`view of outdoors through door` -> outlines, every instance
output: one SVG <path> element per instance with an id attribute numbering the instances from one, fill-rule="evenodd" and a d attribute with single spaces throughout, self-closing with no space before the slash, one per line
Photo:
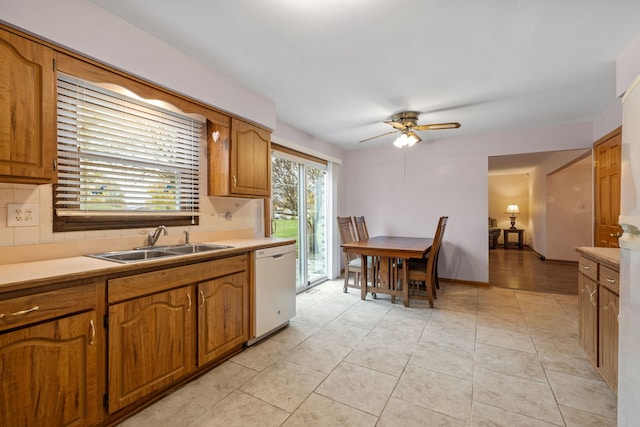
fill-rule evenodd
<path id="1" fill-rule="evenodd" d="M 298 291 L 327 279 L 327 246 L 326 229 L 327 207 L 325 191 L 326 187 L 326 168 L 303 159 L 299 159 L 286 153 L 274 152 L 272 159 L 272 215 L 271 224 L 273 237 L 295 238 L 297 242 L 297 285 Z"/>

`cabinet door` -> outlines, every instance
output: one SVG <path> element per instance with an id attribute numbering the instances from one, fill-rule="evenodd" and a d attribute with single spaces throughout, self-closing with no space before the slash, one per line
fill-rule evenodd
<path id="1" fill-rule="evenodd" d="M 598 336 L 598 304 L 598 284 L 579 272 L 578 277 L 579 303 L 580 314 L 579 331 L 579 337 L 581 344 L 591 361 L 597 366 L 598 362 L 598 358 L 597 354 L 598 348 L 597 342 Z"/>
<path id="2" fill-rule="evenodd" d="M 54 168 L 53 164 L 56 150 L 55 107 L 55 74 L 53 68 L 53 50 L 8 32 L 0 30 L 0 182 L 35 183 L 46 183 L 54 181 Z"/>
<path id="3" fill-rule="evenodd" d="M 242 345 L 249 337 L 249 315 L 248 311 L 249 303 L 247 273 L 245 271 L 203 282 L 198 285 L 199 304 L 198 319 L 199 328 L 198 349 L 198 358 L 199 366 L 209 362 Z"/>
<path id="4" fill-rule="evenodd" d="M 109 402 L 108 411 L 114 412 L 150 393 L 169 385 L 195 368 L 193 334 L 194 316 L 191 302 L 193 287 L 184 287 L 109 306 Z"/>
<path id="5" fill-rule="evenodd" d="M 602 376 L 609 385 L 613 391 L 617 393 L 618 357 L 618 315 L 619 311 L 618 296 L 604 287 L 600 285 L 599 314 L 599 369 Z"/>
<path id="6" fill-rule="evenodd" d="M 232 131 L 231 144 L 231 193 L 237 194 L 263 196 L 270 196 L 270 167 L 271 163 L 270 152 L 270 132 L 248 124 L 236 119 L 232 119 L 231 127 Z"/>
<path id="7" fill-rule="evenodd" d="M 0 426 L 20 426 L 71 425 L 78 426 L 93 425 L 100 421 L 101 395 L 98 394 L 98 350 L 96 324 L 95 312 L 92 311 L 0 334 Z"/>

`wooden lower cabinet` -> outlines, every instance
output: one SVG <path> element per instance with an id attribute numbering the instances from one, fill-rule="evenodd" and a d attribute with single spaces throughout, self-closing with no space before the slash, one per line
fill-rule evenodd
<path id="1" fill-rule="evenodd" d="M 580 316 L 579 323 L 579 340 L 586 353 L 602 377 L 612 390 L 617 394 L 618 358 L 618 325 L 619 303 L 619 268 L 609 262 L 604 264 L 594 256 L 592 257 L 583 253 L 579 260 L 578 291 Z"/>
<path id="2" fill-rule="evenodd" d="M 108 280 L 108 413 L 118 418 L 131 411 L 142 398 L 155 399 L 179 381 L 196 375 L 201 367 L 210 362 L 214 362 L 240 350 L 249 337 L 249 295 L 248 254 L 221 259 L 162 269 L 115 278 Z"/>
<path id="3" fill-rule="evenodd" d="M 193 341 L 194 322 L 192 298 L 193 286 L 178 288 L 109 306 L 109 348 L 108 411 L 112 413 L 155 391 L 166 387 L 195 369 L 195 345 Z"/>
<path id="4" fill-rule="evenodd" d="M 53 320 L 0 334 L 0 426 L 86 426 L 93 425 L 100 421 L 102 412 L 101 395 L 98 391 L 98 348 L 105 348 L 98 345 L 97 340 L 102 336 L 96 329 L 98 324 L 95 311 L 91 311 Z"/>
<path id="5" fill-rule="evenodd" d="M 599 327 L 598 331 L 599 345 L 599 362 L 598 367 L 601 375 L 614 392 L 617 392 L 618 360 L 618 331 L 619 297 L 610 290 L 603 286 L 600 286 L 599 307 Z"/>
<path id="6" fill-rule="evenodd" d="M 579 336 L 580 342 L 592 363 L 597 364 L 598 356 L 598 343 L 597 339 L 598 323 L 598 283 L 579 273 L 578 276 L 578 290 L 580 315 L 579 330 Z"/>
<path id="7" fill-rule="evenodd" d="M 204 282 L 198 284 L 199 305 L 198 312 L 198 364 L 203 365 L 222 356 L 245 342 L 249 340 L 249 290 L 247 272 L 244 271 Z"/>

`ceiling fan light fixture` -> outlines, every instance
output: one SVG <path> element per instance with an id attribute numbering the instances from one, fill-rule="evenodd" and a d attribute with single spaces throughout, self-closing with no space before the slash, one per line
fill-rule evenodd
<path id="1" fill-rule="evenodd" d="M 403 131 L 398 138 L 394 141 L 393 145 L 399 148 L 410 147 L 421 140 L 414 132 Z"/>

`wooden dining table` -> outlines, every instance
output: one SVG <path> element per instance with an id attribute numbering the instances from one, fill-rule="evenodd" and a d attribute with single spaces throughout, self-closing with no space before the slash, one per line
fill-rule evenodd
<path id="1" fill-rule="evenodd" d="M 402 297 L 404 306 L 409 307 L 409 277 L 408 262 L 409 258 L 424 258 L 431 249 L 433 242 L 433 238 L 422 238 L 387 236 L 378 236 L 365 240 L 341 245 L 345 252 L 357 254 L 361 257 L 361 300 L 365 299 L 368 292 L 375 294 L 379 293 L 392 295 L 392 303 L 396 297 Z M 367 256 L 377 257 L 376 271 L 369 286 Z M 399 286 L 398 267 L 398 260 L 402 260 L 404 267 L 402 271 L 402 286 Z"/>

